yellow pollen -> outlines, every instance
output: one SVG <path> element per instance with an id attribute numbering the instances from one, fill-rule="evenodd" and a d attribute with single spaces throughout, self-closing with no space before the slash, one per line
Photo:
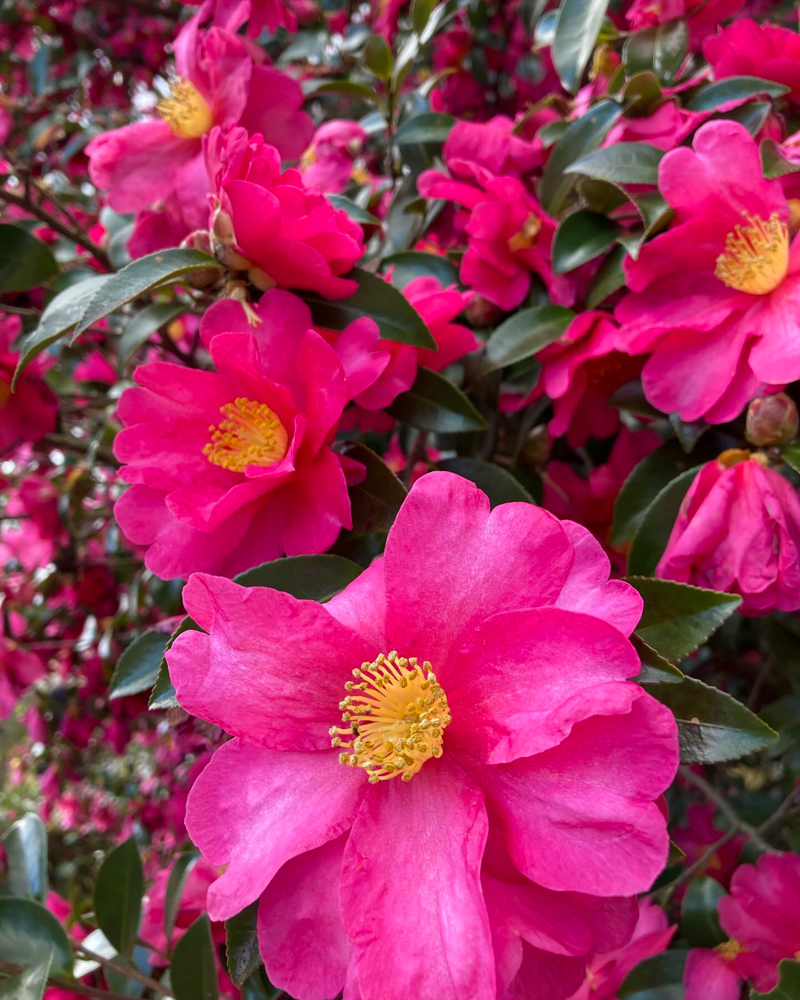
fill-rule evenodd
<path id="1" fill-rule="evenodd" d="M 170 86 L 171 97 L 157 101 L 156 109 L 159 115 L 167 124 L 174 134 L 183 138 L 197 139 L 209 132 L 213 124 L 213 115 L 208 103 L 190 81 L 184 78 L 180 78 Z"/>
<path id="2" fill-rule="evenodd" d="M 783 280 L 788 270 L 789 254 L 788 226 L 779 218 L 778 213 L 773 213 L 766 222 L 760 217 L 745 213 L 745 224 L 738 224 L 726 237 L 725 250 L 716 260 L 715 275 L 729 287 L 754 295 L 765 295 L 771 293 Z"/>
<path id="3" fill-rule="evenodd" d="M 211 441 L 205 445 L 203 452 L 211 463 L 234 472 L 243 472 L 250 466 L 269 466 L 279 461 L 285 456 L 288 445 L 288 435 L 277 416 L 266 404 L 253 401 L 243 396 L 221 407 L 224 418 L 218 426 L 210 425 Z"/>
<path id="4" fill-rule="evenodd" d="M 724 960 L 731 961 L 746 950 L 736 939 L 731 939 L 717 946 L 715 950 L 719 953 Z"/>
<path id="5" fill-rule="evenodd" d="M 399 776 L 409 782 L 429 758 L 442 756 L 443 731 L 451 721 L 445 692 L 438 683 L 428 660 L 419 665 L 417 657 L 401 658 L 395 650 L 386 655 L 381 654 L 373 661 L 353 670 L 354 680 L 345 683 L 346 697 L 339 703 L 343 725 L 330 727 L 331 746 L 343 748 L 338 758 L 342 764 L 365 768 L 370 784 Z"/>
<path id="6" fill-rule="evenodd" d="M 534 213 L 530 213 L 527 218 L 521 229 L 508 240 L 508 248 L 513 253 L 523 250 L 532 248 L 541 229 L 541 219 Z"/>

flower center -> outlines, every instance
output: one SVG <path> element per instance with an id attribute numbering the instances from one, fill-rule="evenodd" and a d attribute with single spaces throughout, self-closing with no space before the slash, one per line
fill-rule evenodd
<path id="1" fill-rule="evenodd" d="M 731 961 L 745 950 L 741 944 L 735 939 L 731 939 L 717 946 L 716 949 L 721 956 L 726 961 Z"/>
<path id="2" fill-rule="evenodd" d="M 253 401 L 244 397 L 238 397 L 235 401 L 221 406 L 221 412 L 225 418 L 218 426 L 210 425 L 211 440 L 205 446 L 203 452 L 211 463 L 234 472 L 244 472 L 248 466 L 268 466 L 280 461 L 286 454 L 288 443 L 287 432 L 274 412 L 266 404 Z"/>
<path id="3" fill-rule="evenodd" d="M 332 746 L 345 748 L 338 758 L 342 764 L 364 768 L 368 772 L 370 784 L 400 775 L 404 781 L 410 781 L 428 759 L 442 755 L 443 731 L 451 721 L 445 692 L 438 683 L 428 660 L 420 666 L 416 657 L 405 658 L 392 651 L 387 655 L 381 654 L 373 661 L 353 670 L 356 681 L 345 682 L 346 696 L 340 704 L 344 727 L 334 726 L 329 730 Z"/>
<path id="4" fill-rule="evenodd" d="M 204 136 L 213 126 L 213 115 L 208 103 L 190 81 L 184 78 L 180 78 L 170 86 L 171 97 L 157 101 L 156 109 L 159 115 L 167 124 L 174 134 L 183 138 L 195 139 Z"/>
<path id="5" fill-rule="evenodd" d="M 512 253 L 531 248 L 535 244 L 536 238 L 541 229 L 541 219 L 534 213 L 530 213 L 524 223 L 521 229 L 508 240 L 508 248 Z"/>
<path id="6" fill-rule="evenodd" d="M 753 216 L 745 213 L 746 224 L 738 224 L 726 237 L 725 250 L 716 260 L 715 275 L 729 287 L 755 295 L 765 295 L 771 293 L 783 280 L 788 269 L 789 255 L 788 226 L 779 219 L 778 213 L 773 213 L 766 222 L 759 216 Z"/>

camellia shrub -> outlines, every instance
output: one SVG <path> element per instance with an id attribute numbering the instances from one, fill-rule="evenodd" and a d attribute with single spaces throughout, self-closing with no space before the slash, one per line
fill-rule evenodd
<path id="1" fill-rule="evenodd" d="M 800 1000 L 800 37 L 795 4 L 754 0 L 257 0 L 17 0 L 0 6 L 0 999 L 42 1000 Z"/>

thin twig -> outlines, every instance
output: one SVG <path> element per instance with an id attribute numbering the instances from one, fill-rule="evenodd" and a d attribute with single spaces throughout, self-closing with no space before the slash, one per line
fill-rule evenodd
<path id="1" fill-rule="evenodd" d="M 41 438 L 38 443 L 41 443 L 48 447 L 64 450 L 70 450 L 80 454 L 92 454 L 105 464 L 115 466 L 119 464 L 111 451 L 102 447 L 97 447 L 90 441 L 73 437 L 69 435 L 49 434 Z"/>
<path id="2" fill-rule="evenodd" d="M 734 830 L 744 833 L 763 851 L 772 851 L 773 849 L 759 834 L 758 830 L 741 819 L 727 800 L 702 777 L 686 766 L 682 766 L 678 771 L 683 778 L 703 793 L 720 811 Z"/>
<path id="3" fill-rule="evenodd" d="M 142 984 L 161 995 L 167 997 L 172 995 L 170 990 L 154 979 L 140 972 L 133 966 L 128 966 L 109 958 L 100 955 L 88 949 L 82 943 L 73 943 L 73 948 L 88 959 L 119 973 Z"/>
<path id="4" fill-rule="evenodd" d="M 111 263 L 105 251 L 77 229 L 66 225 L 47 210 L 32 200 L 29 196 L 17 195 L 4 188 L 0 188 L 0 198 L 7 203 L 15 205 L 39 219 L 56 232 L 84 248 L 107 270 L 113 270 Z"/>
<path id="5" fill-rule="evenodd" d="M 47 981 L 48 986 L 56 988 L 95 1000 L 130 1000 L 130 998 L 120 994 L 89 986 L 77 980 L 69 981 L 50 976 Z M 0 960 L 0 971 L 12 975 L 20 973 L 25 968 L 16 964 Z"/>

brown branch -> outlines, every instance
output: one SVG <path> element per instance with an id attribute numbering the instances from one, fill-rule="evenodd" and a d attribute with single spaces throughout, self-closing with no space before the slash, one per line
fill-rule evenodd
<path id="1" fill-rule="evenodd" d="M 78 230 L 63 223 L 50 212 L 32 200 L 29 195 L 17 195 L 4 188 L 0 188 L 0 199 L 9 204 L 15 205 L 39 219 L 56 232 L 84 248 L 107 270 L 114 271 L 106 252 Z"/>
<path id="2" fill-rule="evenodd" d="M 763 851 L 773 851 L 772 846 L 761 837 L 758 830 L 741 819 L 727 800 L 702 777 L 686 766 L 682 766 L 679 771 L 682 777 L 705 795 L 720 811 L 734 830 L 745 834 Z"/>
<path id="3" fill-rule="evenodd" d="M 82 943 L 73 943 L 74 950 L 88 959 L 119 973 L 142 984 L 162 996 L 168 997 L 172 996 L 172 992 L 156 980 L 140 972 L 133 966 L 128 966 L 109 958 L 100 955 L 88 949 Z"/>
<path id="4" fill-rule="evenodd" d="M 91 441 L 75 438 L 69 435 L 49 434 L 41 438 L 38 443 L 50 448 L 57 448 L 61 450 L 70 450 L 79 454 L 92 454 L 103 463 L 117 467 L 119 464 L 112 452 L 104 447 L 94 445 Z"/>
<path id="5" fill-rule="evenodd" d="M 95 1000 L 130 1000 L 130 998 L 123 995 L 86 985 L 77 980 L 71 981 L 49 976 L 47 982 L 48 986 L 71 992 Z M 8 962 L 0 960 L 0 971 L 10 975 L 14 975 L 24 971 L 24 967 Z"/>

